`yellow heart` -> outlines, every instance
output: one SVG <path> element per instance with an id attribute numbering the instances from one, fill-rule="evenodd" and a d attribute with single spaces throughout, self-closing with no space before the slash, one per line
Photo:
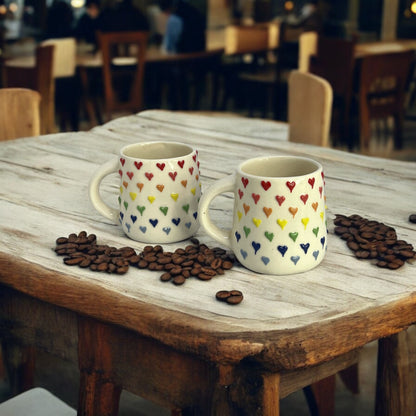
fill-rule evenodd
<path id="1" fill-rule="evenodd" d="M 173 198 L 175 202 L 176 201 L 177 201 L 179 195 L 176 193 L 171 193 L 172 200 Z"/>
<path id="2" fill-rule="evenodd" d="M 120 194 L 124 193 L 123 192 L 123 188 L 124 187 L 120 186 Z"/>
<path id="3" fill-rule="evenodd" d="M 282 231 L 287 224 L 287 220 L 283 219 L 278 219 L 277 221 L 278 225 L 282 228 Z"/>
<path id="4" fill-rule="evenodd" d="M 303 223 L 305 230 L 307 226 L 307 225 L 309 222 L 309 218 L 305 217 L 307 218 L 302 218 L 301 221 Z"/>
<path id="5" fill-rule="evenodd" d="M 148 199 L 150 203 L 153 203 L 156 198 L 153 196 L 148 196 Z"/>
<path id="6" fill-rule="evenodd" d="M 136 193 L 132 192 L 129 193 L 129 194 L 132 200 L 134 201 L 136 199 L 137 195 Z"/>
<path id="7" fill-rule="evenodd" d="M 238 211 L 237 210 L 237 214 L 239 221 L 240 221 L 242 217 L 242 212 Z"/>
<path id="8" fill-rule="evenodd" d="M 194 188 L 192 188 L 191 191 L 194 196 L 196 192 L 196 189 Z"/>
<path id="9" fill-rule="evenodd" d="M 323 222 L 324 216 L 324 212 L 322 212 L 324 211 L 320 212 L 320 216 Z"/>
<path id="10" fill-rule="evenodd" d="M 256 227 L 259 227 L 262 221 L 260 220 L 262 219 L 253 218 L 252 220 Z"/>

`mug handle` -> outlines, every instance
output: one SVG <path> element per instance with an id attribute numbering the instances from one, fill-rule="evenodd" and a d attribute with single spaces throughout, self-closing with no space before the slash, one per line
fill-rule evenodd
<path id="1" fill-rule="evenodd" d="M 118 165 L 118 158 L 114 159 L 109 161 L 102 165 L 95 173 L 90 181 L 89 188 L 89 196 L 92 203 L 96 210 L 104 216 L 112 221 L 116 224 L 118 224 L 119 210 L 112 208 L 105 203 L 101 197 L 99 190 L 100 185 L 104 177 L 108 175 L 117 171 Z"/>
<path id="2" fill-rule="evenodd" d="M 233 174 L 216 182 L 205 192 L 203 194 L 199 203 L 199 219 L 201 224 L 209 236 L 210 236 L 220 243 L 231 249 L 231 232 L 221 229 L 212 222 L 209 213 L 209 206 L 214 198 L 219 195 L 226 192 L 235 192 L 235 174 Z"/>

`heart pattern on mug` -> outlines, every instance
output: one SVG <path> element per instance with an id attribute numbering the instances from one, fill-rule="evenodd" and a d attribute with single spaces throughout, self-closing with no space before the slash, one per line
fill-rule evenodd
<path id="1" fill-rule="evenodd" d="M 325 251 L 327 242 L 326 237 L 324 185 L 321 174 L 317 173 L 303 179 L 301 184 L 297 179 L 290 179 L 283 182 L 283 187 L 275 184 L 272 180 L 242 177 L 237 182 L 235 209 L 236 220 L 234 225 L 233 244 L 237 248 L 236 252 L 241 261 L 246 261 L 247 265 L 261 263 L 262 267 L 271 267 L 279 261 L 287 263 L 289 267 L 302 268 L 306 261 L 320 262 Z M 274 251 L 277 255 L 270 255 Z"/>
<path id="2" fill-rule="evenodd" d="M 173 163 L 158 161 L 140 160 L 130 161 L 122 156 L 119 160 L 119 172 L 121 184 L 119 199 L 120 212 L 119 219 L 127 233 L 132 233 L 135 228 L 142 234 L 150 235 L 150 230 L 157 230 L 164 235 L 170 237 L 174 234 L 189 236 L 193 234 L 198 226 L 197 210 L 201 190 L 199 165 L 196 150 L 190 159 L 179 159 Z"/>

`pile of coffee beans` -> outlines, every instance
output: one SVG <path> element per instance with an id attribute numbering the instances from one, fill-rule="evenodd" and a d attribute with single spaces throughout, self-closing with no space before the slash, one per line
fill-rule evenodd
<path id="1" fill-rule="evenodd" d="M 165 252 L 160 245 L 144 247 L 143 252 L 136 256 L 129 258 L 130 264 L 139 268 L 159 271 L 163 272 L 159 279 L 164 282 L 171 282 L 176 285 L 182 285 L 189 277 L 195 277 L 200 280 L 207 281 L 218 275 L 222 275 L 234 265 L 235 259 L 234 255 L 219 247 L 209 248 L 204 244 L 200 244 L 198 240 L 194 238 L 191 240 L 192 244 L 188 245 L 184 248 L 179 248 L 172 252 Z"/>
<path id="2" fill-rule="evenodd" d="M 357 258 L 362 259 L 370 259 L 374 261 L 376 265 L 383 268 L 396 269 L 400 268 L 407 261 L 416 258 L 416 253 L 412 245 L 403 240 L 398 240 L 395 229 L 380 222 L 364 218 L 358 215 L 345 216 L 338 213 L 334 221 L 335 226 L 334 233 L 347 242 L 347 246 L 352 250 Z"/>
<path id="3" fill-rule="evenodd" d="M 101 245 L 97 244 L 97 240 L 94 234 L 88 234 L 84 230 L 77 234 L 73 233 L 66 237 L 59 237 L 56 241 L 55 253 L 64 257 L 63 261 L 66 265 L 73 266 L 77 265 L 82 268 L 88 268 L 95 271 L 120 274 L 121 275 L 127 273 L 129 266 L 129 258 L 136 255 L 135 249 L 128 247 L 118 248 L 107 245 Z"/>
<path id="4" fill-rule="evenodd" d="M 225 290 L 221 290 L 216 293 L 216 299 L 220 301 L 225 302 L 231 305 L 235 305 L 241 303 L 243 299 L 243 294 L 241 291 L 237 290 L 233 290 L 229 291 Z"/>

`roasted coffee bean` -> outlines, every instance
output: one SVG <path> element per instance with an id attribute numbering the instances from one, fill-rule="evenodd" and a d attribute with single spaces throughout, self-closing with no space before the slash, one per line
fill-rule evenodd
<path id="1" fill-rule="evenodd" d="M 225 302 L 231 305 L 235 305 L 240 303 L 243 299 L 243 295 L 241 291 L 237 290 L 225 291 L 227 290 L 221 290 L 216 293 L 216 299 L 220 301 Z"/>
<path id="2" fill-rule="evenodd" d="M 197 276 L 198 279 L 205 281 L 211 280 L 213 276 L 211 275 L 210 275 L 203 273 L 199 273 Z"/>
<path id="3" fill-rule="evenodd" d="M 225 300 L 231 295 L 229 291 L 221 290 L 216 293 L 216 298 L 221 301 L 223 301 Z"/>
<path id="4" fill-rule="evenodd" d="M 182 275 L 179 275 L 175 276 L 172 280 L 172 282 L 176 285 L 180 285 L 184 284 L 186 280 L 184 276 Z"/>
<path id="5" fill-rule="evenodd" d="M 68 242 L 68 238 L 64 237 L 60 237 L 56 240 L 56 244 L 59 245 L 66 244 Z"/>
<path id="6" fill-rule="evenodd" d="M 65 259 L 63 260 L 66 265 L 70 265 L 71 266 L 80 264 L 84 259 L 81 257 L 71 257 L 67 258 L 63 258 Z"/>
<path id="7" fill-rule="evenodd" d="M 226 299 L 226 301 L 228 304 L 235 305 L 241 303 L 243 299 L 243 295 L 242 294 L 240 295 L 233 295 Z"/>
<path id="8" fill-rule="evenodd" d="M 166 272 L 164 273 L 160 276 L 160 280 L 164 282 L 170 281 L 172 277 L 172 275 L 170 273 Z"/>
<path id="9" fill-rule="evenodd" d="M 409 217 L 409 221 L 412 223 L 416 223 L 416 214 L 411 214 Z"/>

